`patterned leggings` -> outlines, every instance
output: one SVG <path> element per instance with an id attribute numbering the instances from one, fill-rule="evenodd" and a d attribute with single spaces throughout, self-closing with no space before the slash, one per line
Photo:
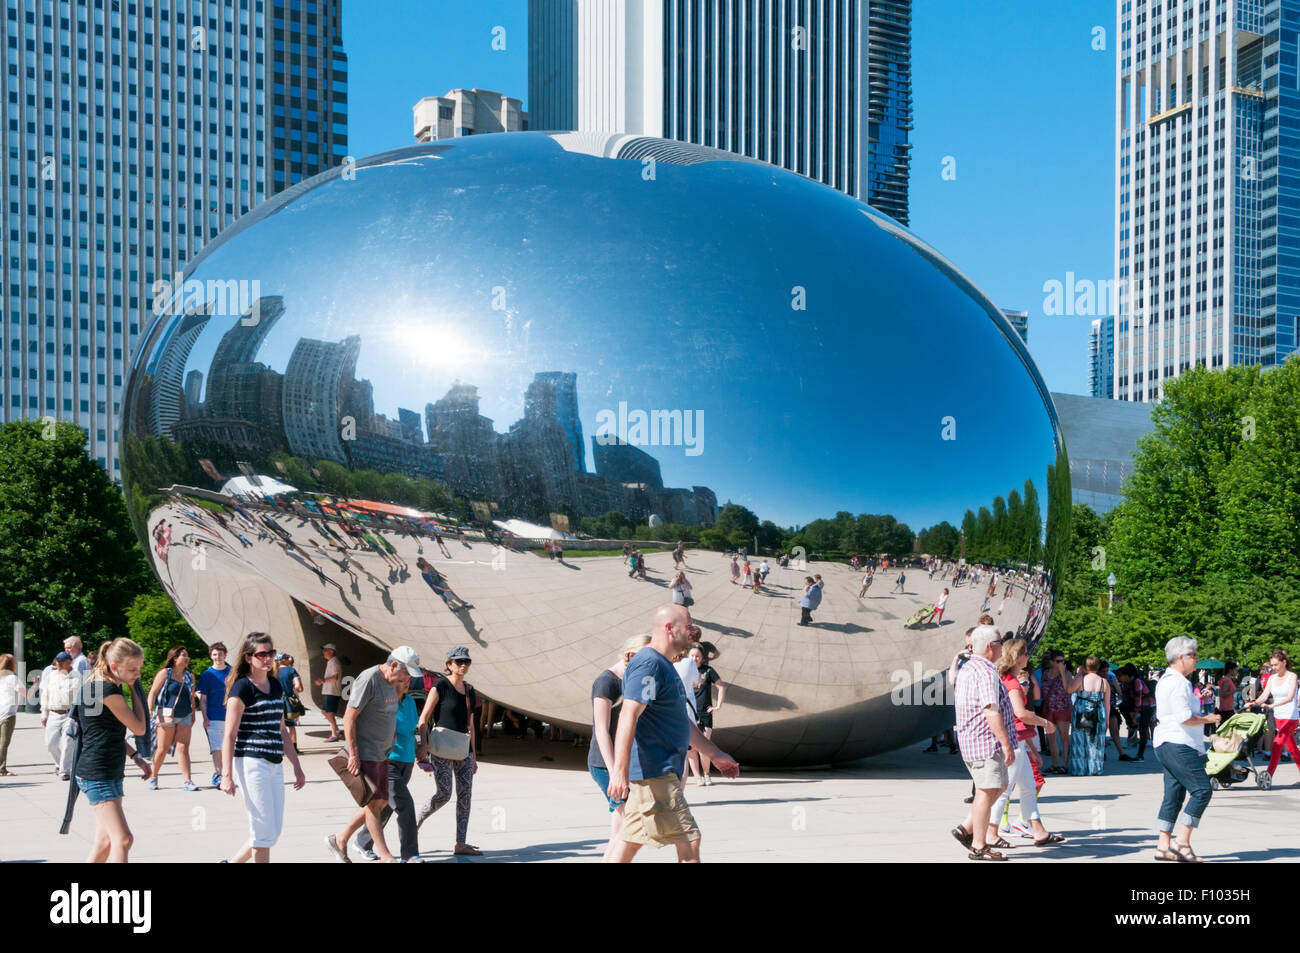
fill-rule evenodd
<path id="1" fill-rule="evenodd" d="M 455 777 L 457 825 L 457 844 L 466 843 L 467 830 L 470 811 L 474 762 L 474 756 L 472 752 L 468 757 L 459 762 L 435 757 L 431 758 L 436 784 L 436 792 L 417 812 L 417 828 L 431 815 L 451 800 L 453 777 Z"/>

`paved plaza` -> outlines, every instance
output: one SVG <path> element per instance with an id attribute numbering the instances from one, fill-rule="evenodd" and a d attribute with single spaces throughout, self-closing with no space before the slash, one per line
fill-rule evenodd
<path id="1" fill-rule="evenodd" d="M 958 756 L 921 753 L 924 744 L 828 770 L 743 771 L 740 779 L 686 788 L 702 834 L 705 860 L 740 862 L 969 862 L 948 832 L 962 818 L 970 781 Z M 472 861 L 598 861 L 608 835 L 608 815 L 585 766 L 585 751 L 565 743 L 493 737 L 476 778 L 468 839 L 486 854 Z M 1105 777 L 1049 777 L 1040 799 L 1047 826 L 1068 836 L 1068 845 L 1039 849 L 1024 841 L 1012 853 L 1013 862 L 1151 862 L 1154 818 L 1162 792 L 1161 774 L 1151 750 L 1144 764 L 1116 763 L 1112 750 Z M 195 793 L 182 792 L 177 765 L 169 758 L 157 793 L 148 791 L 135 770 L 129 771 L 125 809 L 136 837 L 133 862 L 213 863 L 233 852 L 246 837 L 247 821 L 242 802 L 205 786 Z M 38 715 L 20 714 L 8 762 L 18 776 L 0 782 L 0 861 L 77 862 L 84 860 L 93 830 L 92 812 L 84 798 L 79 799 L 70 835 L 58 836 L 67 788 L 47 767 Z M 1300 806 L 1300 769 L 1284 761 L 1273 790 L 1264 792 L 1249 784 L 1216 793 L 1193 846 L 1209 861 L 1300 861 L 1300 836 L 1293 823 Z M 276 862 L 332 862 L 321 841 L 351 814 L 350 799 L 327 765 L 324 724 L 314 711 L 300 733 L 308 782 L 301 792 L 287 791 L 285 831 L 272 856 Z M 451 861 L 455 805 L 447 805 L 420 830 L 425 860 Z M 195 781 L 205 785 L 211 771 L 205 744 L 196 734 Z M 433 779 L 419 772 L 411 785 L 417 801 L 433 793 Z M 642 851 L 637 862 L 672 862 L 674 850 Z M 396 824 L 389 824 L 390 845 L 396 847 Z"/>

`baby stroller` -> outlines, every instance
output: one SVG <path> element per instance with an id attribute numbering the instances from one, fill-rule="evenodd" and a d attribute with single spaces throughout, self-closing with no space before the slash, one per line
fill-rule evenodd
<path id="1" fill-rule="evenodd" d="M 906 621 L 905 627 L 915 627 L 920 625 L 922 620 L 926 619 L 934 613 L 935 609 L 934 603 L 923 606 L 923 607 Z"/>
<path id="2" fill-rule="evenodd" d="M 1233 784 L 1242 782 L 1252 775 L 1259 789 L 1268 790 L 1271 786 L 1271 777 L 1265 768 L 1256 767 L 1252 756 L 1266 724 L 1266 715 L 1258 713 L 1240 713 L 1231 716 L 1219 725 L 1217 733 L 1212 736 L 1212 749 L 1207 753 L 1206 772 L 1210 777 L 1213 790 L 1227 789 Z"/>

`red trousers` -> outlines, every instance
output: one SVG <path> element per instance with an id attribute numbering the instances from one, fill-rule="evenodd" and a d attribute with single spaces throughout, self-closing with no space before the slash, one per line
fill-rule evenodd
<path id="1" fill-rule="evenodd" d="M 1270 775 L 1274 775 L 1280 760 L 1284 746 L 1291 755 L 1293 763 L 1300 769 L 1300 751 L 1298 751 L 1294 736 L 1297 726 L 1300 726 L 1300 720 L 1276 719 L 1276 733 L 1272 747 L 1270 761 L 1268 769 Z"/>

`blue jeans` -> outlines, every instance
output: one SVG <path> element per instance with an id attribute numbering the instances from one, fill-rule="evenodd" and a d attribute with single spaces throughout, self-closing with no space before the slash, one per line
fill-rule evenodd
<path id="1" fill-rule="evenodd" d="M 1203 756 L 1187 745 L 1168 742 L 1155 747 L 1155 753 L 1164 770 L 1164 797 L 1158 816 L 1157 831 L 1172 832 L 1175 822 L 1196 828 L 1211 799 L 1212 789 L 1210 780 L 1205 771 Z M 1186 795 L 1188 800 L 1184 811 L 1182 804 Z"/>
<path id="2" fill-rule="evenodd" d="M 608 797 L 607 790 L 610 780 L 610 776 L 608 768 L 589 766 L 589 773 L 600 789 L 606 800 L 611 813 L 616 810 L 623 801 L 615 801 Z"/>

